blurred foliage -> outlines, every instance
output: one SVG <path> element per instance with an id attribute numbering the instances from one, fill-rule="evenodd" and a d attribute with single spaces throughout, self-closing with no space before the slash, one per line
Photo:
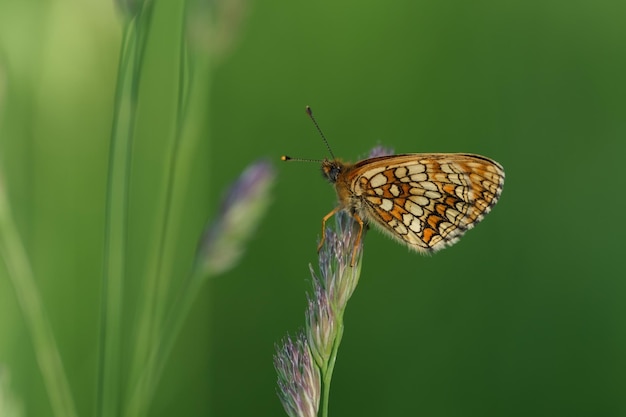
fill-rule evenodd
<path id="1" fill-rule="evenodd" d="M 527 416 L 626 415 L 626 315 L 624 267 L 619 262 L 624 225 L 615 219 L 626 210 L 626 176 L 619 167 L 626 152 L 626 36 L 626 3 L 601 0 L 594 2 L 409 1 L 379 2 L 354 0 L 306 2 L 266 0 L 251 3 L 236 18 L 238 34 L 212 75 L 210 105 L 206 110 L 205 142 L 196 153 L 187 190 L 179 199 L 181 227 L 174 243 L 175 270 L 183 277 L 191 264 L 202 227 L 216 210 L 220 193 L 250 161 L 266 156 L 325 157 L 327 152 L 303 111 L 310 104 L 335 153 L 353 161 L 380 142 L 400 152 L 468 152 L 484 154 L 500 162 L 508 173 L 501 200 L 484 222 L 453 247 L 431 257 L 420 257 L 373 231 L 366 236 L 361 281 L 345 319 L 346 329 L 333 380 L 330 415 Z M 0 165 L 6 188 L 68 373 L 79 415 L 91 415 L 94 406 L 107 162 L 113 98 L 122 23 L 114 2 L 36 1 L 0 1 Z M 309 262 L 313 262 L 322 216 L 334 207 L 334 191 L 320 179 L 317 165 L 282 164 L 273 206 L 239 266 L 203 288 L 174 351 L 150 415 L 282 416 L 272 361 L 275 341 L 303 324 Z M 132 312 L 134 277 L 143 271 L 156 220 L 154 208 L 163 180 L 176 86 L 172 2 L 155 1 L 155 24 L 148 43 L 132 166 L 127 305 Z M 15 295 L 0 266 L 0 365 L 10 373 L 10 390 L 28 416 L 50 415 L 50 407 Z"/>

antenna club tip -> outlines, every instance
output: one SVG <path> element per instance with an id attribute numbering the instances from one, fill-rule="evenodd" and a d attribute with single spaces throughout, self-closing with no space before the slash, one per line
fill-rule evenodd
<path id="1" fill-rule="evenodd" d="M 288 161 L 292 159 L 292 158 L 286 155 L 282 155 L 280 159 L 283 161 Z"/>
<path id="2" fill-rule="evenodd" d="M 314 115 L 313 114 L 311 107 L 307 105 L 305 109 L 306 109 L 306 113 L 310 116 Z"/>

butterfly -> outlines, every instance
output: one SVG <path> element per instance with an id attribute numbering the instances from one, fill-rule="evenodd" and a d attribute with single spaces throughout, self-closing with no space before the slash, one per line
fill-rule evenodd
<path id="1" fill-rule="evenodd" d="M 354 164 L 345 163 L 334 157 L 326 139 L 313 116 L 312 110 L 307 106 L 307 112 L 324 140 L 332 158 L 321 160 L 322 173 L 335 187 L 339 204 L 322 219 L 322 237 L 317 251 L 323 246 L 325 237 L 324 232 L 326 222 L 341 209 L 347 211 L 359 225 L 352 261 L 353 265 L 364 227 L 371 224 L 401 243 L 420 253 L 433 253 L 457 242 L 464 233 L 478 224 L 497 202 L 501 194 L 505 176 L 503 168 L 498 162 L 480 155 L 465 153 L 418 153 L 380 156 L 362 160 Z M 282 160 L 294 160 L 287 156 L 283 156 Z"/>

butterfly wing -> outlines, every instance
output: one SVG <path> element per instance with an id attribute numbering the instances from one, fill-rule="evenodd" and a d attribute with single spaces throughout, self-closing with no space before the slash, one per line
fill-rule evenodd
<path id="1" fill-rule="evenodd" d="M 375 224 L 388 234 L 420 252 L 434 252 L 457 242 L 464 232 L 478 224 L 497 202 L 503 188 L 504 174 L 502 166 L 489 158 L 470 154 L 406 154 L 368 159 L 353 165 L 348 173 L 350 186 L 356 203 L 355 210 L 365 219 Z"/>

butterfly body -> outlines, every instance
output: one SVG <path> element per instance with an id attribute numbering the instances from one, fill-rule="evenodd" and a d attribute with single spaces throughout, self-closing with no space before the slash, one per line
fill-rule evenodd
<path id="1" fill-rule="evenodd" d="M 373 224 L 396 240 L 421 253 L 434 252 L 453 244 L 469 229 L 478 224 L 497 202 L 502 190 L 505 175 L 502 166 L 489 158 L 471 154 L 423 154 L 417 153 L 375 157 L 363 160 L 355 164 L 344 163 L 338 160 L 323 160 L 322 173 L 335 186 L 339 205 L 324 218 L 323 223 L 340 209 L 350 213 L 361 226 L 360 233 L 365 224 Z"/>

